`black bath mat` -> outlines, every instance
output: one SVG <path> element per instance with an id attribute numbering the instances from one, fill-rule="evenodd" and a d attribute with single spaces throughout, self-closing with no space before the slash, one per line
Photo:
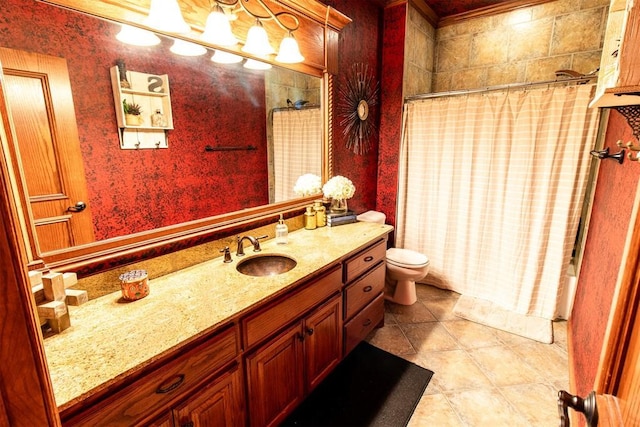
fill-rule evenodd
<path id="1" fill-rule="evenodd" d="M 360 426 L 397 427 L 406 426 L 415 408 L 434 373 L 362 341 L 281 425 L 286 426 L 308 426 L 323 427 L 346 426 Z"/>

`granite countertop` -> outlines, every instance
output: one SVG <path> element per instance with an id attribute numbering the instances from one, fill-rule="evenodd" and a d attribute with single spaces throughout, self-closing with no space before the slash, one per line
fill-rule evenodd
<path id="1" fill-rule="evenodd" d="M 274 253 L 289 255 L 297 261 L 297 266 L 289 272 L 269 277 L 250 277 L 235 271 L 239 258 L 232 252 L 233 262 L 225 264 L 220 256 L 202 263 L 149 281 L 150 293 L 146 298 L 132 302 L 123 302 L 119 291 L 90 301 L 78 307 L 69 306 L 71 327 L 63 332 L 45 339 L 44 344 L 56 402 L 60 409 L 64 409 L 107 387 L 116 380 L 155 360 L 170 351 L 177 349 L 184 343 L 245 312 L 274 295 L 285 291 L 289 287 L 393 230 L 389 225 L 360 222 L 352 224 L 308 230 L 302 229 L 289 234 L 289 244 L 277 245 L 273 239 L 263 242 L 261 254 Z M 252 245 L 245 245 L 245 259 L 254 255 Z"/>

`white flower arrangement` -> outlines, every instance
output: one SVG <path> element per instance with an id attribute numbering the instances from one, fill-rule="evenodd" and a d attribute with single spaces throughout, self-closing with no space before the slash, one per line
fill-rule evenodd
<path id="1" fill-rule="evenodd" d="M 355 187 L 351 180 L 343 176 L 334 176 L 322 187 L 322 191 L 325 197 L 335 199 L 348 199 L 354 196 L 355 191 Z"/>
<path id="2" fill-rule="evenodd" d="M 302 197 L 314 195 L 320 193 L 322 189 L 322 182 L 320 177 L 314 174 L 304 174 L 299 177 L 296 182 L 293 189 L 294 193 L 299 196 Z"/>

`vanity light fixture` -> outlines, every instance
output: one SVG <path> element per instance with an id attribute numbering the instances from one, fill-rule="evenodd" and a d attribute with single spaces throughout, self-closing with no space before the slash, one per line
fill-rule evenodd
<path id="1" fill-rule="evenodd" d="M 274 12 L 267 6 L 263 0 L 210 0 L 213 2 L 202 39 L 209 42 L 223 46 L 229 46 L 236 43 L 225 44 L 215 40 L 226 40 L 230 35 L 237 41 L 231 32 L 231 26 L 230 22 L 236 20 L 238 12 L 243 12 L 255 20 L 255 24 L 248 31 L 242 51 L 256 56 L 265 58 L 275 53 L 263 24 L 268 21 L 273 21 L 286 33 L 281 43 L 278 54 L 274 60 L 285 63 L 299 63 L 305 59 L 300 52 L 298 44 L 292 33 L 299 28 L 300 23 L 298 17 L 289 12 Z M 257 6 L 248 7 L 249 4 L 258 5 L 263 11 L 256 12 Z M 222 24 L 222 17 L 226 18 L 227 22 Z M 209 26 L 209 19 L 213 21 Z M 219 24 L 213 26 L 214 21 Z"/>
<path id="2" fill-rule="evenodd" d="M 190 31 L 190 26 L 185 22 L 178 4 L 177 0 L 151 0 L 150 11 L 144 23 L 151 28 L 170 33 L 186 33 Z"/>
<path id="3" fill-rule="evenodd" d="M 215 50 L 211 58 L 211 61 L 221 64 L 233 64 L 241 62 L 244 59 L 240 56 L 225 51 Z"/>
<path id="4" fill-rule="evenodd" d="M 161 42 L 160 38 L 150 31 L 128 25 L 124 24 L 121 27 L 121 31 L 116 35 L 116 39 L 124 43 L 125 43 L 137 46 L 152 46 L 157 45 Z"/>
<path id="5" fill-rule="evenodd" d="M 170 49 L 170 51 L 176 54 L 183 56 L 191 56 L 191 57 L 204 55 L 207 51 L 205 47 L 194 43 L 178 39 L 176 39 Z"/>
<path id="6" fill-rule="evenodd" d="M 293 34 L 299 27 L 300 23 L 298 17 L 288 11 L 274 12 L 267 6 L 263 0 L 210 0 L 211 10 L 207 18 L 204 30 L 200 37 L 205 42 L 221 46 L 235 46 L 239 41 L 231 31 L 231 22 L 237 19 L 237 15 L 241 10 L 255 20 L 255 24 L 249 29 L 242 51 L 260 58 L 265 58 L 275 53 L 262 22 L 272 21 L 285 31 L 285 35 L 280 44 L 279 51 L 274 60 L 284 63 L 298 63 L 304 60 Z M 163 32 L 184 34 L 190 32 L 190 27 L 184 20 L 177 0 L 151 0 L 149 14 L 144 22 L 145 25 Z M 258 4 L 262 10 L 261 14 L 251 10 L 245 3 Z M 261 65 L 257 68 L 252 65 L 247 68 L 259 69 L 265 69 L 265 64 L 258 61 Z M 172 49 L 175 53 L 174 48 L 187 53 L 186 49 L 175 45 Z M 194 55 L 195 48 L 191 47 L 188 53 L 183 54 Z"/>

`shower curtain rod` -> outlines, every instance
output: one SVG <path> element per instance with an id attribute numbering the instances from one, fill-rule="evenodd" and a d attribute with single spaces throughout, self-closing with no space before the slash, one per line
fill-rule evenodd
<path id="1" fill-rule="evenodd" d="M 296 110 L 313 109 L 320 108 L 320 105 L 314 104 L 310 105 L 306 105 L 299 108 L 293 107 L 277 107 L 272 109 L 271 111 L 274 112 L 281 111 Z"/>
<path id="2" fill-rule="evenodd" d="M 597 79 L 597 75 L 585 75 L 585 76 L 560 79 L 536 82 L 524 83 L 518 83 L 499 85 L 482 88 L 451 91 L 439 92 L 416 95 L 405 97 L 405 102 L 436 98 L 448 96 L 464 95 L 469 94 L 512 89 L 517 88 L 517 89 L 524 88 L 565 83 L 588 83 L 590 80 Z"/>

